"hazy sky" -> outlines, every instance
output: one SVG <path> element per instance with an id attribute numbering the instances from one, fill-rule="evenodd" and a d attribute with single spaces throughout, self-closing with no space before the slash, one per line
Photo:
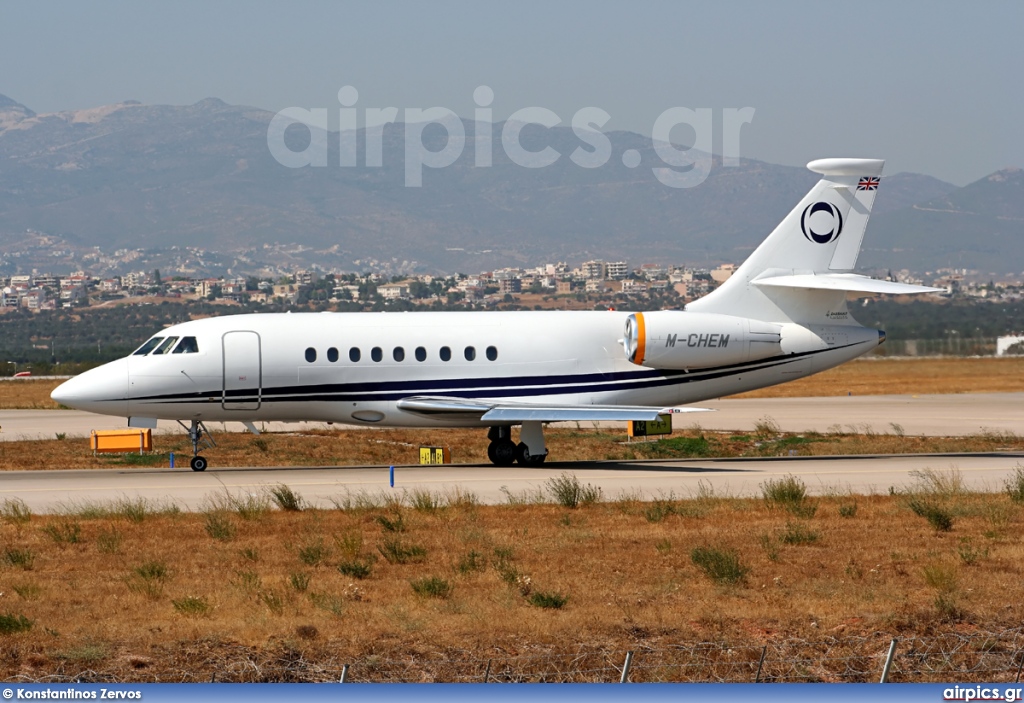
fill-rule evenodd
<path id="1" fill-rule="evenodd" d="M 132 98 L 146 103 L 189 104 L 210 96 L 276 111 L 289 106 L 338 108 L 338 89 L 349 84 L 359 89 L 358 107 L 447 107 L 466 117 L 474 114 L 473 90 L 481 84 L 493 88 L 495 120 L 523 107 L 540 106 L 556 111 L 566 125 L 579 108 L 596 105 L 613 116 L 604 129 L 622 129 L 649 134 L 657 116 L 668 107 L 713 108 L 716 120 L 715 151 L 720 149 L 722 108 L 755 107 L 754 120 L 742 129 L 741 156 L 794 165 L 825 156 L 886 157 L 888 173 L 916 170 L 962 185 L 1006 166 L 1024 166 L 1024 40 L 1024 2 L 592 2 L 255 2 L 23 2 L 0 2 L 0 92 L 40 112 L 85 108 Z"/>

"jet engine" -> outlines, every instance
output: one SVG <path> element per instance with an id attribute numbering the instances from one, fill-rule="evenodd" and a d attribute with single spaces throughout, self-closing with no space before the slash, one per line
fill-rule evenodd
<path id="1" fill-rule="evenodd" d="M 738 364 L 782 354 L 782 325 L 716 313 L 691 313 L 683 311 L 657 311 L 629 315 L 625 324 L 624 343 L 628 360 L 635 364 L 651 368 L 681 370 Z"/>

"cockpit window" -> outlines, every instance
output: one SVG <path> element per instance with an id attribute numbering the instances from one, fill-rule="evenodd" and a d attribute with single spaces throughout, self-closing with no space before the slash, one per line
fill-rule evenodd
<path id="1" fill-rule="evenodd" d="M 198 346 L 196 338 L 191 336 L 187 336 L 182 338 L 172 353 L 174 354 L 187 353 L 198 353 Z"/>
<path id="2" fill-rule="evenodd" d="M 133 355 L 146 355 L 156 347 L 164 338 L 162 337 L 154 337 L 143 344 L 139 349 L 135 351 Z"/>
<path id="3" fill-rule="evenodd" d="M 167 338 L 151 353 L 154 355 L 158 355 L 168 353 L 178 339 L 175 335 Z"/>

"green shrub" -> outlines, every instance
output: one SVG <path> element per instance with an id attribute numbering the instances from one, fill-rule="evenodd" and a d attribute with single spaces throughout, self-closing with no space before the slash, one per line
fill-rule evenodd
<path id="1" fill-rule="evenodd" d="M 228 516 L 220 511 L 211 511 L 204 514 L 204 527 L 207 534 L 212 538 L 223 541 L 227 541 L 231 539 L 235 536 L 236 530 L 232 522 Z"/>
<path id="2" fill-rule="evenodd" d="M 209 615 L 212 610 L 212 606 L 205 598 L 193 596 L 186 596 L 180 599 L 172 600 L 172 605 L 177 613 L 190 617 L 205 617 Z"/>
<path id="3" fill-rule="evenodd" d="M 487 566 L 482 554 L 474 550 L 472 550 L 461 557 L 458 566 L 458 571 L 463 574 L 484 571 Z"/>
<path id="4" fill-rule="evenodd" d="M 844 503 L 839 506 L 839 515 L 844 518 L 851 518 L 855 517 L 857 510 L 857 502 L 851 503 Z"/>
<path id="5" fill-rule="evenodd" d="M 369 559 L 363 559 L 355 558 L 350 560 L 342 561 L 337 568 L 340 573 L 351 578 L 362 579 L 368 578 L 371 572 L 373 562 Z"/>
<path id="6" fill-rule="evenodd" d="M 691 552 L 691 560 L 704 574 L 716 582 L 726 584 L 736 584 L 742 582 L 749 570 L 740 564 L 738 553 L 732 550 L 727 550 L 709 546 L 707 547 L 696 547 Z"/>
<path id="7" fill-rule="evenodd" d="M 335 595 L 315 593 L 310 593 L 308 597 L 314 607 L 337 616 L 342 616 L 344 608 L 344 599 Z"/>
<path id="8" fill-rule="evenodd" d="M 676 513 L 676 509 L 674 504 L 668 501 L 660 500 L 656 500 L 647 507 L 644 511 L 644 515 L 647 521 L 653 523 L 657 523 Z"/>
<path id="9" fill-rule="evenodd" d="M 13 585 L 12 588 L 18 596 L 25 600 L 36 600 L 42 593 L 42 589 L 38 584 L 32 583 Z"/>
<path id="10" fill-rule="evenodd" d="M 309 574 L 304 572 L 294 572 L 290 574 L 289 580 L 290 584 L 295 591 L 301 593 L 307 591 L 311 578 Z"/>
<path id="11" fill-rule="evenodd" d="M 255 521 L 263 519 L 270 510 L 270 501 L 266 495 L 247 494 L 243 497 L 230 497 L 228 505 L 241 519 L 248 521 Z"/>
<path id="12" fill-rule="evenodd" d="M 258 598 L 274 615 L 281 615 L 284 611 L 284 599 L 276 591 L 270 590 L 260 592 Z"/>
<path id="13" fill-rule="evenodd" d="M 1004 486 L 1007 493 L 1012 501 L 1018 503 L 1024 503 L 1024 465 L 1018 464 L 1015 468 L 1013 474 L 1006 479 Z"/>
<path id="14" fill-rule="evenodd" d="M 26 571 L 32 570 L 34 562 L 34 554 L 30 548 L 21 549 L 8 547 L 4 553 L 4 558 L 10 565 L 18 567 Z"/>
<path id="15" fill-rule="evenodd" d="M 925 497 L 919 496 L 912 496 L 907 503 L 908 507 L 917 515 L 926 519 L 933 528 L 937 531 L 944 532 L 952 531 L 954 520 L 952 513 L 937 502 Z"/>
<path id="16" fill-rule="evenodd" d="M 394 518 L 389 518 L 384 515 L 379 515 L 375 517 L 375 522 L 380 525 L 385 532 L 399 533 L 406 531 L 407 527 L 404 520 L 404 516 L 400 513 L 395 513 Z"/>
<path id="17" fill-rule="evenodd" d="M 328 560 L 330 556 L 330 548 L 325 545 L 322 539 L 317 539 L 316 541 L 299 548 L 298 555 L 301 561 L 308 566 L 317 566 Z"/>
<path id="18" fill-rule="evenodd" d="M 969 538 L 962 538 L 958 546 L 958 554 L 961 560 L 965 565 L 972 566 L 978 563 L 979 560 L 988 557 L 989 552 L 987 548 L 979 547 L 975 547 Z"/>
<path id="19" fill-rule="evenodd" d="M 410 582 L 412 588 L 414 592 L 423 597 L 429 597 L 443 599 L 449 598 L 453 590 L 453 585 L 448 580 L 438 577 L 424 577 Z"/>
<path id="20" fill-rule="evenodd" d="M 285 484 L 280 484 L 270 489 L 271 497 L 278 508 L 284 511 L 296 512 L 304 510 L 304 502 L 300 495 L 295 492 Z"/>
<path id="21" fill-rule="evenodd" d="M 582 485 L 575 475 L 564 473 L 557 477 L 549 479 L 545 485 L 547 491 L 558 504 L 567 508 L 576 508 L 581 504 L 586 505 L 598 502 L 601 498 L 601 489 L 590 484 Z"/>
<path id="22" fill-rule="evenodd" d="M 81 525 L 76 521 L 62 521 L 58 523 L 49 523 L 42 528 L 43 532 L 53 539 L 55 543 L 62 546 L 81 542 Z"/>
<path id="23" fill-rule="evenodd" d="M 0 614 L 0 634 L 5 635 L 9 635 L 28 631 L 32 628 L 33 622 L 25 617 L 23 614 L 17 615 L 10 613 Z"/>
<path id="24" fill-rule="evenodd" d="M 818 532 L 808 528 L 804 524 L 791 522 L 786 525 L 785 530 L 780 538 L 783 543 L 791 545 L 809 544 L 817 541 L 820 536 Z"/>
<path id="25" fill-rule="evenodd" d="M 24 525 L 31 520 L 32 513 L 28 506 L 19 498 L 13 499 L 5 499 L 0 507 L 0 513 L 5 521 L 18 526 Z"/>
<path id="26" fill-rule="evenodd" d="M 97 548 L 101 553 L 110 554 L 115 554 L 119 552 L 122 541 L 122 534 L 115 529 L 103 530 L 98 533 L 96 539 L 96 544 Z"/>
<path id="27" fill-rule="evenodd" d="M 806 490 L 806 485 L 797 477 L 790 475 L 785 477 L 776 479 L 770 479 L 761 485 L 762 495 L 769 508 L 781 508 L 798 517 L 809 518 L 815 514 L 817 506 L 810 502 Z"/>
<path id="28" fill-rule="evenodd" d="M 141 523 L 151 511 L 149 503 L 143 498 L 138 498 L 134 500 L 126 498 L 122 498 L 115 503 L 113 512 L 117 516 L 134 523 Z"/>
<path id="29" fill-rule="evenodd" d="M 423 547 L 416 545 L 405 545 L 397 538 L 386 539 L 378 546 L 378 550 L 389 563 L 398 564 L 417 563 L 425 560 L 427 552 Z"/>
<path id="30" fill-rule="evenodd" d="M 169 578 L 169 573 L 165 563 L 158 561 L 149 561 L 134 568 L 127 582 L 129 589 L 142 594 L 151 599 L 156 600 L 162 596 L 164 583 Z"/>
<path id="31" fill-rule="evenodd" d="M 431 491 L 423 489 L 414 489 L 411 494 L 410 501 L 413 508 L 419 512 L 430 514 L 434 514 L 443 506 L 440 497 L 436 497 Z"/>
<path id="32" fill-rule="evenodd" d="M 136 576 L 148 581 L 163 581 L 167 579 L 169 574 L 166 564 L 160 561 L 150 561 L 142 564 L 133 570 Z"/>
<path id="33" fill-rule="evenodd" d="M 568 596 L 555 592 L 547 592 L 537 591 L 527 595 L 527 601 L 532 605 L 539 608 L 548 609 L 561 609 L 568 603 Z"/>

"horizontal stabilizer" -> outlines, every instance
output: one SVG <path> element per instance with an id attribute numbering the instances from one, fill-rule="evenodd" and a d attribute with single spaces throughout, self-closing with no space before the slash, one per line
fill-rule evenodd
<path id="1" fill-rule="evenodd" d="M 558 405 L 545 405 L 481 399 L 466 399 L 451 397 L 414 396 L 397 401 L 397 407 L 402 410 L 427 414 L 480 414 L 483 422 L 512 423 L 531 421 L 549 422 L 566 421 L 610 421 L 657 420 L 659 415 L 711 411 L 705 408 L 685 407 L 662 408 L 647 406 Z"/>
<path id="2" fill-rule="evenodd" d="M 880 294 L 901 295 L 942 292 L 943 289 L 882 280 L 854 274 L 804 274 L 796 275 L 779 276 L 756 279 L 753 283 L 758 286 L 766 286 L 851 292 L 871 294 Z"/>

